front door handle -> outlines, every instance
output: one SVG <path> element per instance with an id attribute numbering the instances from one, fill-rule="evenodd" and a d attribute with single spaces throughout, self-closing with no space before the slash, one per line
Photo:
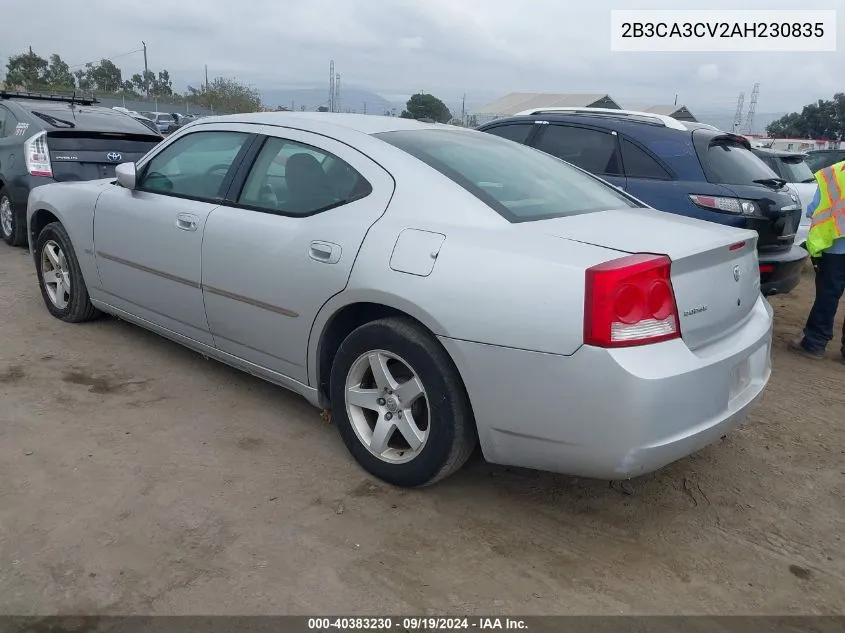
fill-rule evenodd
<path id="1" fill-rule="evenodd" d="M 184 213 L 177 214 L 176 227 L 182 230 L 189 231 L 196 231 L 198 226 L 198 217 L 192 214 Z"/>
<path id="2" fill-rule="evenodd" d="M 329 264 L 335 264 L 340 260 L 342 251 L 340 245 L 334 243 L 322 241 L 312 241 L 309 247 L 309 256 L 316 261 Z"/>

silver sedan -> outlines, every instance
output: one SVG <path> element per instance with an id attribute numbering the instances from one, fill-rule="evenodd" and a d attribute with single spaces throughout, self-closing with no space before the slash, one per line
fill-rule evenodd
<path id="1" fill-rule="evenodd" d="M 137 163 L 119 165 L 116 179 L 47 185 L 33 190 L 29 199 L 27 230 L 46 309 L 63 322 L 83 322 L 105 312 L 149 329 L 197 351 L 301 394 L 317 407 L 329 409 L 349 452 L 371 474 L 398 486 L 423 486 L 455 472 L 479 444 L 487 461 L 608 479 L 628 478 L 652 471 L 707 446 L 741 422 L 769 380 L 772 310 L 760 294 L 755 233 L 658 212 L 577 168 L 530 148 L 481 132 L 387 117 L 312 113 L 262 113 L 203 119 L 185 126 Z"/>

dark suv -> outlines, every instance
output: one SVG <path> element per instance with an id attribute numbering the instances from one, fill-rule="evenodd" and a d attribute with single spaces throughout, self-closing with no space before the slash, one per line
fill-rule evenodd
<path id="1" fill-rule="evenodd" d="M 90 180 L 114 177 L 117 163 L 137 161 L 163 138 L 131 117 L 109 108 L 95 106 L 96 100 L 28 93 L 0 92 L 0 235 L 10 246 L 26 245 L 26 209 L 29 192 L 34 187 L 52 182 Z"/>
<path id="2" fill-rule="evenodd" d="M 750 151 L 750 143 L 743 137 L 723 132 L 709 125 L 681 122 L 670 117 L 619 110 L 550 108 L 531 111 L 485 124 L 477 129 L 535 147 L 571 163 L 602 178 L 656 209 L 731 226 L 755 229 L 757 234 L 762 293 L 768 295 L 790 292 L 798 283 L 807 252 L 793 243 L 802 214 L 798 199 L 778 176 Z"/>

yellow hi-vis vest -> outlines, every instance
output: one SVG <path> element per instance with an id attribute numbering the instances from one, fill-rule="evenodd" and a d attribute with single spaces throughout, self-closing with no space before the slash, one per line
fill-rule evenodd
<path id="1" fill-rule="evenodd" d="M 819 204 L 812 216 L 812 222 L 806 243 L 807 249 L 812 257 L 816 257 L 831 246 L 835 240 L 845 236 L 845 160 L 816 172 L 815 178 L 819 188 L 820 200 Z"/>

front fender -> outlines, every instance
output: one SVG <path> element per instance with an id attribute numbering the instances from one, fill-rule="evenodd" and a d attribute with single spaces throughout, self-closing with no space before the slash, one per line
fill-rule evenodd
<path id="1" fill-rule="evenodd" d="M 100 287 L 100 282 L 94 255 L 94 209 L 98 198 L 108 186 L 112 186 L 110 181 L 91 181 L 76 183 L 53 183 L 36 187 L 30 192 L 27 208 L 27 228 L 31 254 L 35 257 L 35 245 L 37 234 L 41 228 L 55 219 L 63 225 L 71 240 L 71 244 L 78 259 L 84 280 L 89 289 Z"/>

